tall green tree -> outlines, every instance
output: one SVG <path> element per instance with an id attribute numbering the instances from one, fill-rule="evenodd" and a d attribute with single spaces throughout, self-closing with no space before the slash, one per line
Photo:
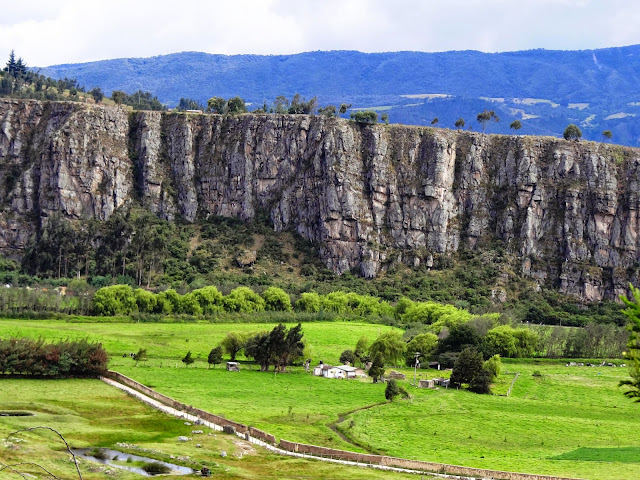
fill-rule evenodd
<path id="1" fill-rule="evenodd" d="M 374 358 L 378 355 L 381 356 L 384 363 L 389 363 L 397 365 L 403 357 L 406 350 L 406 345 L 399 332 L 385 332 L 376 339 L 369 348 L 370 355 Z"/>
<path id="2" fill-rule="evenodd" d="M 219 345 L 211 350 L 208 356 L 207 361 L 209 365 L 209 367 L 214 364 L 214 366 L 222 362 L 223 358 L 222 357 L 223 350 L 221 346 Z"/>
<path id="3" fill-rule="evenodd" d="M 237 114 L 244 113 L 248 112 L 246 107 L 245 102 L 242 98 L 236 96 L 227 100 L 226 113 L 233 114 L 231 115 Z"/>
<path id="4" fill-rule="evenodd" d="M 118 105 L 123 104 L 127 96 L 127 95 L 124 91 L 114 90 L 111 95 L 111 99 Z"/>
<path id="5" fill-rule="evenodd" d="M 510 129 L 519 130 L 522 126 L 521 122 L 518 120 L 514 120 L 510 125 Z"/>
<path id="6" fill-rule="evenodd" d="M 577 140 L 582 137 L 582 133 L 579 127 L 574 124 L 571 124 L 566 127 L 564 131 L 563 136 L 566 140 Z"/>
<path id="7" fill-rule="evenodd" d="M 378 353 L 374 355 L 372 364 L 368 371 L 368 375 L 372 378 L 374 383 L 376 383 L 381 380 L 385 373 L 384 362 L 382 355 Z"/>
<path id="8" fill-rule="evenodd" d="M 221 345 L 225 352 L 230 356 L 230 361 L 235 361 L 237 355 L 241 352 L 245 345 L 246 341 L 243 335 L 237 332 L 229 332 L 224 338 L 221 343 Z"/>
<path id="9" fill-rule="evenodd" d="M 208 99 L 207 104 L 207 111 L 216 114 L 221 114 L 225 113 L 225 109 L 227 103 L 225 99 L 221 97 L 213 97 Z"/>
<path id="10" fill-rule="evenodd" d="M 468 347 L 461 351 L 454 365 L 451 376 L 451 382 L 458 385 L 465 384 L 469 384 L 477 374 L 478 374 L 484 369 L 484 364 L 482 354 L 473 347 Z"/>
<path id="11" fill-rule="evenodd" d="M 499 122 L 499 118 L 493 110 L 489 111 L 485 110 L 477 114 L 477 121 L 482 124 L 483 131 L 483 135 L 485 132 L 487 123 L 491 120 L 496 121 L 494 122 Z"/>
<path id="12" fill-rule="evenodd" d="M 187 367 L 195 362 L 195 361 L 192 356 L 191 351 L 187 351 L 189 352 L 183 357 L 181 361 L 185 364 L 186 368 Z"/>
<path id="13" fill-rule="evenodd" d="M 629 368 L 631 379 L 621 381 L 619 385 L 630 387 L 623 393 L 628 397 L 635 400 L 635 402 L 640 402 L 640 290 L 630 285 L 633 300 L 629 300 L 626 296 L 622 296 L 621 299 L 627 307 L 623 312 L 627 316 L 629 323 L 628 322 L 629 337 L 625 357 L 629 362 Z"/>
<path id="14" fill-rule="evenodd" d="M 465 124 L 465 122 L 463 118 L 459 118 L 455 123 L 455 127 L 459 129 L 462 128 L 464 128 Z"/>
<path id="15" fill-rule="evenodd" d="M 134 354 L 132 358 L 135 362 L 135 366 L 137 367 L 139 362 L 142 361 L 146 361 L 147 359 L 147 349 L 141 348 L 140 348 L 137 353 Z"/>

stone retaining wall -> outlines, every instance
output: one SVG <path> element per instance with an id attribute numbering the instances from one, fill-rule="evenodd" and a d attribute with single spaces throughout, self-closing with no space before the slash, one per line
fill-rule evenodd
<path id="1" fill-rule="evenodd" d="M 232 427 L 239 433 L 249 433 L 249 427 L 243 424 L 229 420 L 225 418 L 179 402 L 148 387 L 136 381 L 117 372 L 112 371 L 108 371 L 106 376 L 114 380 L 130 387 L 164 404 L 176 409 L 192 414 L 212 423 L 214 423 L 223 427 L 227 426 Z M 259 430 L 255 429 L 257 433 L 264 433 Z M 273 443 L 275 443 L 275 439 L 272 435 L 267 437 L 273 437 Z M 265 441 L 267 441 L 257 435 L 255 436 Z"/>
<path id="2" fill-rule="evenodd" d="M 278 446 L 283 450 L 311 455 L 356 462 L 421 471 L 437 473 L 442 473 L 489 479 L 514 480 L 573 480 L 568 478 L 533 474 L 499 471 L 452 465 L 376 455 L 365 454 L 322 447 L 281 440 Z"/>

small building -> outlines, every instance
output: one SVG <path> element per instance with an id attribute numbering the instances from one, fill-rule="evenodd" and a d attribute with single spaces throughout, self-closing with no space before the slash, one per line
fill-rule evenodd
<path id="1" fill-rule="evenodd" d="M 418 384 L 418 388 L 428 388 L 432 389 L 435 388 L 435 381 L 432 379 L 428 379 L 426 380 L 419 380 Z"/>
<path id="2" fill-rule="evenodd" d="M 226 363 L 226 370 L 229 371 L 235 371 L 239 372 L 239 366 L 238 362 L 232 362 L 230 361 Z"/>
<path id="3" fill-rule="evenodd" d="M 440 362 L 434 361 L 433 362 L 429 362 L 428 365 L 429 368 L 434 369 L 440 370 L 441 369 L 441 365 Z"/>
<path id="4" fill-rule="evenodd" d="M 321 376 L 327 378 L 356 378 L 357 367 L 347 366 L 349 365 L 333 366 L 321 363 L 313 369 L 313 374 L 316 376 Z"/>

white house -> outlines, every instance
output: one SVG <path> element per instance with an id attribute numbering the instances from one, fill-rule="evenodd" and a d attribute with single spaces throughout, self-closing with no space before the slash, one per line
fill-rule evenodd
<path id="1" fill-rule="evenodd" d="M 356 369 L 358 368 L 346 365 L 336 366 L 327 365 L 322 363 L 314 368 L 313 373 L 316 376 L 321 376 L 327 378 L 356 378 Z"/>

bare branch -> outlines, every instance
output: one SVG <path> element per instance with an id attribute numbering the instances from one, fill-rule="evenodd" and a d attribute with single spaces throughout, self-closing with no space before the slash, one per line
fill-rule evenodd
<path id="1" fill-rule="evenodd" d="M 1 467 L 0 470 L 1 471 L 5 469 L 8 469 L 15 473 L 19 475 L 26 480 L 28 480 L 28 478 L 22 473 L 14 468 L 10 465 L 4 464 L 0 462 Z"/>
<path id="2" fill-rule="evenodd" d="M 67 451 L 71 454 L 80 480 L 83 480 L 76 457 L 70 448 L 69 445 L 63 435 L 56 430 L 50 427 L 44 426 L 37 426 L 19 430 L 11 433 L 6 437 L 8 438 L 22 432 L 31 431 L 39 429 L 49 430 L 57 434 L 65 444 Z"/>
<path id="3" fill-rule="evenodd" d="M 54 474 L 42 466 L 36 463 L 28 462 L 19 462 L 21 463 L 16 463 L 9 465 L 4 465 L 4 466 L 0 468 L 0 472 L 1 471 L 7 468 L 12 468 L 10 469 L 15 470 L 11 467 L 13 467 L 21 465 L 29 465 L 37 467 L 42 469 L 43 470 L 50 476 L 57 480 L 62 480 Z M 19 474 L 20 472 L 15 471 Z"/>

